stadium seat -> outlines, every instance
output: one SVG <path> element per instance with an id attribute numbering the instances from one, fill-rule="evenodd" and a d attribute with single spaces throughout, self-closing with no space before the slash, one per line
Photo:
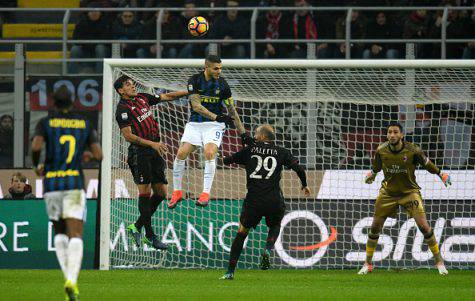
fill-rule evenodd
<path id="1" fill-rule="evenodd" d="M 25 8 L 70 8 L 79 7 L 80 3 L 80 0 L 46 0 L 48 1 L 42 0 L 18 0 L 18 7 Z"/>
<path id="2" fill-rule="evenodd" d="M 30 38 L 36 39 L 39 38 L 62 38 L 62 24 L 3 24 L 2 35 L 4 39 Z M 68 24 L 68 37 L 71 38 L 74 30 L 75 24 Z"/>

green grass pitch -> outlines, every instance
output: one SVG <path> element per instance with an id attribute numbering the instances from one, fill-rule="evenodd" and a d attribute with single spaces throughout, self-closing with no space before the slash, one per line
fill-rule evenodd
<path id="1" fill-rule="evenodd" d="M 356 270 L 271 270 L 267 271 L 253 270 L 237 270 L 234 281 L 225 281 L 217 279 L 223 275 L 223 271 L 215 270 L 125 270 L 105 271 L 87 270 L 81 272 L 79 282 L 80 300 L 97 300 L 101 301 L 112 300 L 142 300 L 197 300 L 201 301 L 224 300 L 242 300 L 246 301 L 261 300 L 290 300 L 294 301 L 307 300 L 403 300 L 407 301 L 436 300 L 475 300 L 475 270 L 467 271 L 450 271 L 449 276 L 441 276 L 434 270 L 398 271 L 388 271 L 376 270 L 372 274 L 364 276 L 356 276 Z M 64 300 L 62 273 L 58 270 L 0 270 L 0 300 Z"/>

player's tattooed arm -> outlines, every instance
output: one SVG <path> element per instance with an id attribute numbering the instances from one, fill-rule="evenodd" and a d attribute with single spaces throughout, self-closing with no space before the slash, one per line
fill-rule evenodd
<path id="1" fill-rule="evenodd" d="M 202 105 L 201 102 L 200 96 L 197 94 L 193 94 L 189 96 L 190 103 L 193 110 L 194 111 L 203 116 L 212 120 L 216 120 L 217 115 L 211 112 Z"/>
<path id="2" fill-rule="evenodd" d="M 229 112 L 232 117 L 233 117 L 235 126 L 238 131 L 240 135 L 242 135 L 247 132 L 246 131 L 241 121 L 233 102 L 233 101 L 232 97 L 225 102 Z"/>
<path id="3" fill-rule="evenodd" d="M 186 96 L 190 93 L 189 92 L 184 90 L 185 91 L 177 91 L 166 93 L 160 94 L 160 100 L 161 102 L 172 101 L 179 98 Z"/>

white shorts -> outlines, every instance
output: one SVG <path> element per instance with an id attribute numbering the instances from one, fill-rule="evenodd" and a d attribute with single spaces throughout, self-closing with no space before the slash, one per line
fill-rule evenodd
<path id="1" fill-rule="evenodd" d="M 46 204 L 47 212 L 49 219 L 53 221 L 58 221 L 61 219 L 66 219 L 70 218 L 75 219 L 86 221 L 86 194 L 84 190 L 75 189 L 77 190 L 54 191 L 44 193 L 44 199 Z"/>
<path id="2" fill-rule="evenodd" d="M 201 147 L 209 143 L 213 143 L 219 148 L 222 142 L 223 137 L 225 129 L 225 124 L 217 122 L 190 122 L 186 124 L 184 132 L 182 137 L 181 142 L 182 143 L 186 142 L 196 146 Z"/>

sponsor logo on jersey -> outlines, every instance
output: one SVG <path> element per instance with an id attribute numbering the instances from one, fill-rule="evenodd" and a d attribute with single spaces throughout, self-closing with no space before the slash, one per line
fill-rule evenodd
<path id="1" fill-rule="evenodd" d="M 220 102 L 220 98 L 219 97 L 207 96 L 202 96 L 201 94 L 200 99 L 201 97 L 201 102 L 204 103 L 216 103 Z"/>
<path id="2" fill-rule="evenodd" d="M 144 120 L 150 116 L 151 116 L 152 112 L 150 111 L 148 111 L 144 114 L 143 114 L 136 119 L 141 123 Z"/>

